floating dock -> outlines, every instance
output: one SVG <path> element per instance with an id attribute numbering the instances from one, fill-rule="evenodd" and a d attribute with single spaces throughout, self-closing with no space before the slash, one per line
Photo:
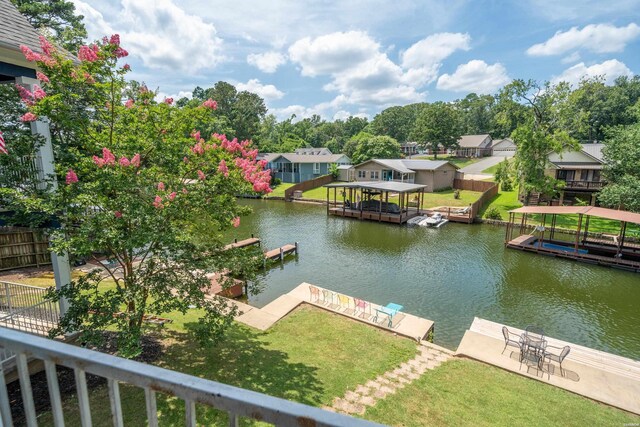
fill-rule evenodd
<path id="1" fill-rule="evenodd" d="M 252 237 L 250 238 L 238 241 L 239 240 L 235 239 L 234 242 L 229 244 L 224 247 L 224 250 L 228 250 L 237 248 L 241 248 L 256 245 L 260 246 L 261 244 L 261 239 L 257 238 L 252 235 Z"/>

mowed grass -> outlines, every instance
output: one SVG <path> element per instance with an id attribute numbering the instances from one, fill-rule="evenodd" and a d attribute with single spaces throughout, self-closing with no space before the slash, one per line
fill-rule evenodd
<path id="1" fill-rule="evenodd" d="M 421 156 L 413 157 L 412 159 L 432 160 L 445 160 L 450 162 L 461 168 L 466 166 L 477 162 L 481 160 L 481 158 L 454 157 L 450 155 L 438 155 L 436 159 L 434 159 L 434 155 L 423 155 Z"/>
<path id="2" fill-rule="evenodd" d="M 428 371 L 417 380 L 367 410 L 364 418 L 395 426 L 585 426 L 609 426 L 638 425 L 640 417 L 600 404 L 558 388 L 471 360 L 455 359 L 443 364 L 433 371 Z"/>
<path id="3" fill-rule="evenodd" d="M 455 206 L 462 207 L 467 206 L 473 203 L 479 198 L 482 193 L 472 191 L 460 190 L 459 195 L 459 199 L 454 198 L 454 189 L 447 190 L 430 193 L 424 193 L 423 208 L 430 208 L 440 206 Z M 327 188 L 322 187 L 303 192 L 303 198 L 310 199 L 317 199 L 326 201 L 327 193 Z M 341 188 L 336 189 L 336 197 L 339 202 L 342 203 Z M 397 195 L 394 197 L 389 197 L 389 202 L 398 203 L 399 199 Z M 334 201 L 334 190 L 330 188 L 330 201 Z"/>
<path id="4" fill-rule="evenodd" d="M 165 368 L 315 406 L 330 405 L 334 398 L 414 357 L 417 351 L 415 342 L 314 307 L 303 306 L 281 320 L 265 333 L 239 324 L 234 324 L 223 342 L 214 347 L 204 348 L 193 341 L 190 331 L 195 324 L 198 314 L 195 310 L 184 316 L 174 313 L 166 315 L 175 320 L 161 334 L 165 352 L 155 364 Z M 138 388 L 122 385 L 121 392 L 125 425 L 146 425 L 144 392 Z M 158 393 L 158 408 L 161 425 L 184 425 L 184 403 L 179 399 Z M 107 386 L 101 386 L 90 392 L 92 413 L 95 425 L 107 425 L 110 421 Z M 198 425 L 226 425 L 228 414 L 203 406 L 198 406 Z M 64 404 L 66 425 L 81 425 L 76 398 L 67 398 Z M 47 413 L 38 418 L 41 425 L 52 425 L 51 415 Z M 245 421 L 245 426 L 258 423 Z"/>
<path id="5" fill-rule="evenodd" d="M 282 183 L 272 188 L 273 191 L 266 196 L 264 197 L 284 197 L 284 194 L 286 190 L 296 184 L 293 183 Z"/>

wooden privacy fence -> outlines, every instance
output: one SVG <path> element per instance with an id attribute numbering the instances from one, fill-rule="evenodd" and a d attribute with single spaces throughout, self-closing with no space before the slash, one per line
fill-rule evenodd
<path id="1" fill-rule="evenodd" d="M 330 175 L 326 175 L 296 184 L 292 186 L 285 190 L 285 200 L 290 201 L 293 197 L 294 191 L 306 191 L 317 188 L 330 183 L 333 181 L 333 176 L 329 174 Z"/>
<path id="2" fill-rule="evenodd" d="M 454 189 L 457 189 L 471 191 L 483 192 L 487 191 L 496 186 L 495 182 L 470 180 L 460 179 L 456 178 L 453 185 Z"/>
<path id="3" fill-rule="evenodd" d="M 498 185 L 492 182 L 476 181 L 471 181 L 471 183 L 480 183 L 484 185 L 489 188 L 485 189 L 479 199 L 471 205 L 471 218 L 476 218 L 476 217 L 485 204 L 489 203 L 493 197 L 495 197 L 498 193 Z M 489 183 L 489 187 L 485 185 Z"/>
<path id="4" fill-rule="evenodd" d="M 7 227 L 0 227 L 0 271 L 24 267 L 41 266 L 39 265 L 51 264 L 50 254 L 48 250 L 48 240 L 45 234 L 40 231 L 35 231 L 27 228 Z"/>

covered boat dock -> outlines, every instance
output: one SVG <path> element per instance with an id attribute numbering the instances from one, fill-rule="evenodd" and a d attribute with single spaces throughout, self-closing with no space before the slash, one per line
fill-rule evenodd
<path id="1" fill-rule="evenodd" d="M 525 206 L 511 211 L 505 237 L 505 245 L 510 248 L 570 259 L 595 264 L 619 268 L 640 273 L 640 214 L 631 212 L 590 206 Z M 599 230 L 595 233 L 588 231 L 592 217 L 619 222 L 618 232 L 614 234 L 603 233 Z M 557 232 L 558 217 L 564 215 L 577 215 L 577 228 L 570 234 Z"/>
<path id="2" fill-rule="evenodd" d="M 402 224 L 416 216 L 424 214 L 424 210 L 420 209 L 424 200 L 424 192 L 427 185 L 389 181 L 373 181 L 371 182 L 362 182 L 334 183 L 323 186 L 327 189 L 327 214 L 331 215 L 383 222 Z"/>

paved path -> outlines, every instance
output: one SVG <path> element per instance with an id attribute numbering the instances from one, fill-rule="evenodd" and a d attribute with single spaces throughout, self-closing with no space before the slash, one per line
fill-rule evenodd
<path id="1" fill-rule="evenodd" d="M 322 409 L 349 414 L 364 414 L 367 406 L 373 406 L 380 400 L 418 379 L 428 370 L 432 370 L 452 357 L 451 351 L 427 342 L 422 342 L 418 347 L 418 353 L 416 357 L 402 364 L 397 368 L 380 375 L 364 384 L 358 386 L 352 391 L 347 391 L 343 397 L 335 398 L 331 406 Z"/>
<path id="2" fill-rule="evenodd" d="M 476 317 L 469 330 L 467 330 L 456 352 L 456 356 L 466 356 L 543 382 L 636 414 L 640 414 L 640 362 L 545 336 L 549 346 L 561 348 L 568 344 L 571 349 L 563 364 L 564 376 L 560 371 L 557 363 L 547 361 L 542 365 L 543 370 L 539 372 L 535 366 L 529 367 L 519 362 L 519 350 L 509 346 L 503 354 L 504 344 L 501 329 L 503 325 Z M 524 331 L 508 326 L 509 331 L 519 335 Z M 561 350 L 552 349 L 557 353 Z"/>
<path id="3" fill-rule="evenodd" d="M 491 157 L 486 157 L 477 162 L 473 163 L 462 168 L 458 171 L 465 173 L 465 179 L 469 175 L 485 176 L 487 178 L 493 176 L 492 174 L 484 174 L 483 171 L 488 168 L 493 166 L 505 160 L 505 156 L 489 156 Z M 473 178 L 476 179 L 483 179 L 481 178 Z"/>

